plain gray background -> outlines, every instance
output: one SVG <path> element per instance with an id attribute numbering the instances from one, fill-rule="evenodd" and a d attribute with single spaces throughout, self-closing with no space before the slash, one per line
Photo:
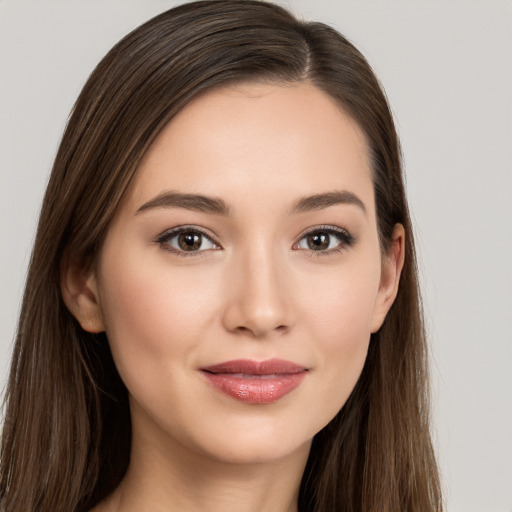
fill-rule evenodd
<path id="1" fill-rule="evenodd" d="M 369 59 L 387 91 L 403 144 L 410 202 L 416 229 L 432 354 L 435 435 L 443 477 L 448 512 L 512 512 L 512 337 L 509 325 L 512 318 L 512 123 L 512 2 L 503 0 L 378 0 L 288 0 L 285 4 L 304 17 L 330 23 L 352 40 Z M 90 71 L 115 42 L 140 23 L 177 3 L 169 0 L 0 0 L 0 387 L 5 385 L 18 309 L 39 208 L 48 174 L 70 109 Z"/>

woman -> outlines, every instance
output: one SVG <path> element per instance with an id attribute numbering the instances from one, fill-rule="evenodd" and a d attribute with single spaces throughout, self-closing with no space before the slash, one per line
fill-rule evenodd
<path id="1" fill-rule="evenodd" d="M 413 240 L 401 173 L 399 145 L 386 99 L 366 60 L 339 34 L 322 23 L 302 23 L 274 4 L 249 1 L 192 2 L 157 16 L 119 42 L 95 69 L 77 101 L 59 149 L 43 205 L 24 298 L 8 390 L 1 462 L 1 492 L 5 511 L 257 510 L 320 511 L 345 510 L 433 511 L 441 509 L 439 483 L 429 435 L 425 338 L 421 319 Z"/>

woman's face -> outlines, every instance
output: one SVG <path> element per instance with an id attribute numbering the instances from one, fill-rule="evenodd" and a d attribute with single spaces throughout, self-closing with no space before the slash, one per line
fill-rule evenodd
<path id="1" fill-rule="evenodd" d="M 399 238 L 389 259 L 381 259 L 367 144 L 359 128 L 334 100 L 309 83 L 282 85 L 247 84 L 208 92 L 188 105 L 159 135 L 144 158 L 108 232 L 95 272 L 87 280 L 90 304 L 83 328 L 106 331 L 117 368 L 129 391 L 134 439 L 189 450 L 212 458 L 236 462 L 259 462 L 278 459 L 308 447 L 312 437 L 336 415 L 353 389 L 365 361 L 371 332 L 378 330 L 394 297 L 399 271 L 394 254 L 400 254 L 403 238 Z"/>

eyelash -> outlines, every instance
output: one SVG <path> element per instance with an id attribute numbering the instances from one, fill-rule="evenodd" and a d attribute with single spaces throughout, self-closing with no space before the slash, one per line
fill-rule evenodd
<path id="1" fill-rule="evenodd" d="M 316 251 L 311 249 L 297 249 L 300 250 L 304 250 L 310 253 L 311 256 L 316 257 L 320 257 L 329 256 L 336 253 L 339 253 L 351 247 L 355 244 L 356 240 L 354 236 L 350 232 L 343 228 L 329 225 L 321 225 L 309 230 L 301 235 L 298 242 L 293 245 L 295 246 L 308 236 L 316 234 L 326 234 L 330 236 L 334 235 L 339 240 L 339 244 L 334 248 L 324 251 L 320 250 Z"/>
<path id="2" fill-rule="evenodd" d="M 330 236 L 334 235 L 339 241 L 338 246 L 325 251 L 321 250 L 316 251 L 312 249 L 295 249 L 309 252 L 312 256 L 317 257 L 329 256 L 335 253 L 339 253 L 348 248 L 352 247 L 356 241 L 355 237 L 345 229 L 328 225 L 321 225 L 309 230 L 301 235 L 298 242 L 294 243 L 293 247 L 297 246 L 302 240 L 308 236 L 316 234 L 326 234 Z M 199 234 L 206 238 L 214 245 L 220 248 L 220 244 L 214 241 L 213 237 L 208 233 L 199 227 L 190 225 L 176 227 L 166 231 L 158 236 L 155 242 L 165 250 L 181 257 L 197 257 L 202 255 L 208 250 L 189 251 L 179 250 L 169 245 L 169 241 L 181 234 L 186 233 Z"/>
<path id="3" fill-rule="evenodd" d="M 200 234 L 216 246 L 220 247 L 220 244 L 214 241 L 211 235 L 199 227 L 191 225 L 185 225 L 172 228 L 159 235 L 155 242 L 165 250 L 181 257 L 197 257 L 204 254 L 205 250 L 199 251 L 192 251 L 188 252 L 183 250 L 174 249 L 168 242 L 173 238 L 183 233 L 187 233 Z"/>

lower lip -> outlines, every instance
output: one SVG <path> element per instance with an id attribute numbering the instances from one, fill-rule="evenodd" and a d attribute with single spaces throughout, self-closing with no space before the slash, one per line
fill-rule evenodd
<path id="1" fill-rule="evenodd" d="M 306 375 L 306 371 L 302 371 L 297 373 L 289 374 L 261 375 L 246 375 L 223 373 L 217 373 L 203 372 L 211 384 L 220 391 L 233 398 L 243 402 L 255 404 L 269 404 L 277 401 L 298 387 Z"/>

